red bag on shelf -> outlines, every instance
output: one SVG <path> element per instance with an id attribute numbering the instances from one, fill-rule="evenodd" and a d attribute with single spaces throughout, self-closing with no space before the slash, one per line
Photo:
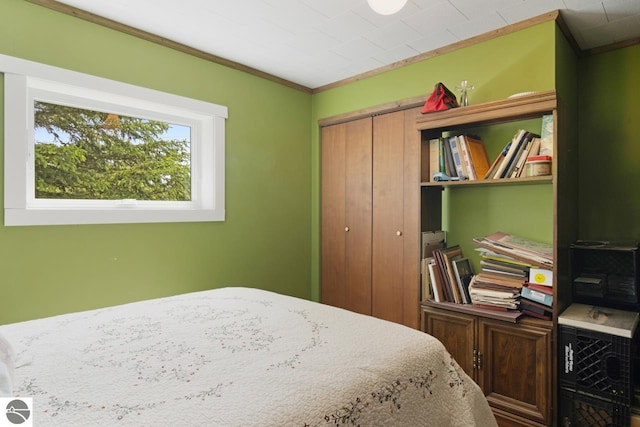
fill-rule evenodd
<path id="1" fill-rule="evenodd" d="M 422 114 L 430 112 L 444 110 L 452 108 L 459 107 L 456 97 L 443 83 L 439 82 L 435 86 L 433 91 L 427 100 L 421 111 Z"/>

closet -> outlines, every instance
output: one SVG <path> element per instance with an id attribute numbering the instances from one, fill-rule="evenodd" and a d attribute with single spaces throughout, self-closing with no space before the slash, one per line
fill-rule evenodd
<path id="1" fill-rule="evenodd" d="M 420 135 L 416 130 L 415 121 L 418 107 L 380 114 L 373 114 L 347 121 L 323 125 L 321 132 L 321 299 L 324 303 L 418 328 L 419 320 L 419 193 L 415 190 L 420 183 Z"/>

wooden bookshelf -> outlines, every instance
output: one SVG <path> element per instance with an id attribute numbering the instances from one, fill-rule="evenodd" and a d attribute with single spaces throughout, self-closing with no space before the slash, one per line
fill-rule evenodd
<path id="1" fill-rule="evenodd" d="M 544 320 L 512 314 L 489 309 L 480 309 L 468 304 L 457 304 L 446 302 L 421 301 L 421 329 L 441 340 L 467 372 L 483 389 L 500 425 L 555 425 L 557 421 L 557 350 L 555 345 L 557 332 L 557 317 L 571 302 L 571 286 L 558 279 L 567 276 L 569 269 L 568 247 L 576 238 L 577 183 L 573 177 L 577 166 L 575 139 L 568 137 L 562 106 L 555 91 L 544 91 L 485 103 L 425 114 L 416 114 L 416 126 L 422 140 L 420 193 L 421 197 L 421 231 L 443 230 L 443 224 L 447 224 L 447 235 L 458 226 L 456 221 L 463 222 L 464 233 L 458 233 L 458 239 L 474 232 L 474 215 L 494 215 L 481 223 L 502 223 L 500 219 L 501 211 L 481 208 L 479 213 L 472 207 L 453 216 L 442 210 L 452 202 L 443 200 L 457 194 L 479 202 L 476 195 L 485 193 L 491 188 L 491 197 L 507 197 L 515 191 L 508 188 L 494 192 L 492 188 L 517 187 L 515 192 L 528 195 L 531 190 L 550 194 L 548 209 L 546 205 L 536 212 L 547 215 L 552 229 L 544 231 L 552 234 L 554 284 L 554 303 L 552 320 Z M 477 180 L 430 182 L 429 177 L 429 140 L 467 132 L 474 133 L 500 134 L 531 120 L 535 121 L 545 115 L 552 115 L 554 121 L 552 174 L 547 176 Z M 524 372 L 538 380 L 527 383 L 528 388 L 519 387 L 524 382 L 511 380 L 522 376 Z M 530 214 L 523 205 L 517 212 L 525 223 Z M 458 244 L 472 246 L 471 242 L 461 242 L 447 239 L 447 246 Z M 495 151 L 498 142 L 493 140 L 491 148 Z M 473 237 L 485 235 L 487 230 L 483 230 Z M 493 129 L 496 125 L 503 126 L 496 133 Z M 511 230 L 488 230 L 491 232 Z"/>

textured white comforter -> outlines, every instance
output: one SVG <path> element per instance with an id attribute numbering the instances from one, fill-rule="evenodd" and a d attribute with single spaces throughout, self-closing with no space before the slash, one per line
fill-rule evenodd
<path id="1" fill-rule="evenodd" d="M 435 339 L 423 333 L 399 325 L 312 302 L 260 290 L 244 288 L 225 288 L 0 326 L 0 333 L 6 337 L 16 352 L 14 396 L 33 397 L 34 426 L 316 426 L 339 425 L 384 426 L 496 426 L 485 396 Z"/>

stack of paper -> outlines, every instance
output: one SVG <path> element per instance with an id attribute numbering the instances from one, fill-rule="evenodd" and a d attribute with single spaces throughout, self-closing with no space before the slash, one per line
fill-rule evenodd
<path id="1" fill-rule="evenodd" d="M 531 265 L 550 269 L 554 266 L 553 249 L 552 245 L 516 236 L 502 232 L 497 232 L 487 236 L 474 239 L 474 243 L 479 246 L 508 256 L 514 258 Z"/>
<path id="2" fill-rule="evenodd" d="M 510 309 L 518 309 L 522 287 L 528 274 L 529 266 L 515 259 L 484 248 L 478 248 L 482 259 L 480 263 L 482 270 L 473 279 L 469 287 L 472 303 L 478 306 L 489 308 L 505 310 Z"/>

